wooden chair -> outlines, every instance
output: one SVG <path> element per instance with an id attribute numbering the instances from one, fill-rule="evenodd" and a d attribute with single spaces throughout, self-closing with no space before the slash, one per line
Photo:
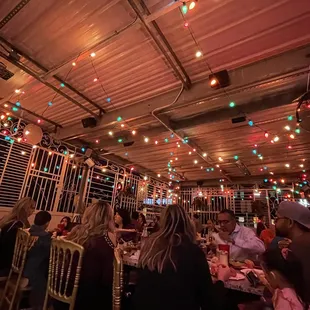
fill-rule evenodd
<path id="1" fill-rule="evenodd" d="M 121 308 L 121 298 L 123 290 L 123 262 L 121 249 L 117 248 L 115 248 L 114 253 L 114 265 L 113 286 L 113 310 L 120 310 Z"/>
<path id="2" fill-rule="evenodd" d="M 81 269 L 84 252 L 83 246 L 64 239 L 55 239 L 52 240 L 49 264 L 48 281 L 46 294 L 44 303 L 43 310 L 47 310 L 49 297 L 64 303 L 69 304 L 69 310 L 73 310 L 75 305 L 76 297 L 78 289 Z"/>
<path id="3" fill-rule="evenodd" d="M 18 309 L 21 296 L 23 291 L 28 290 L 27 285 L 21 285 L 23 272 L 30 239 L 30 233 L 24 230 L 19 229 L 17 233 L 15 246 L 12 263 L 11 269 L 8 277 L 1 300 L 0 305 L 0 309 L 10 310 L 14 309 Z M 2 308 L 5 303 L 9 307 Z"/>

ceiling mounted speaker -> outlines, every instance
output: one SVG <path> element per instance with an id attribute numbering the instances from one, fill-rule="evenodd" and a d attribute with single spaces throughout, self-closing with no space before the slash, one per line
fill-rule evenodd
<path id="1" fill-rule="evenodd" d="M 124 147 L 128 147 L 133 145 L 134 143 L 134 141 L 129 141 L 131 142 L 127 142 L 123 143 Z"/>
<path id="2" fill-rule="evenodd" d="M 214 89 L 217 89 L 226 87 L 230 85 L 230 80 L 227 69 L 219 72 L 217 72 L 210 75 L 209 74 L 209 79 L 210 87 Z"/>
<path id="3" fill-rule="evenodd" d="M 82 124 L 84 128 L 92 128 L 96 127 L 97 123 L 97 122 L 96 118 L 92 117 L 87 118 L 83 119 L 82 120 Z"/>
<path id="4" fill-rule="evenodd" d="M 28 143 L 35 145 L 41 142 L 43 135 L 42 129 L 37 125 L 33 124 L 29 124 L 27 125 L 26 125 L 23 131 L 23 135 L 25 139 L 26 139 Z"/>
<path id="5" fill-rule="evenodd" d="M 234 125 L 234 123 L 238 123 L 245 122 L 246 121 L 246 117 L 245 116 L 241 116 L 241 117 L 232 118 L 232 120 L 231 120 Z"/>

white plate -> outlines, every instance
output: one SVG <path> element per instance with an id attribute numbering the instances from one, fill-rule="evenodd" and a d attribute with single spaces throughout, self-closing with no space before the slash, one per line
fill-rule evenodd
<path id="1" fill-rule="evenodd" d="M 242 274 L 240 273 L 236 273 L 238 274 L 234 277 L 230 277 L 229 280 L 237 281 L 240 280 L 244 280 L 245 278 L 246 277 Z"/>

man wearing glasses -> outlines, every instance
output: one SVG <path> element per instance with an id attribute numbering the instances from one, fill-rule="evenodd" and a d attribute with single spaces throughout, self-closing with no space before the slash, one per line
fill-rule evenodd
<path id="1" fill-rule="evenodd" d="M 215 243 L 218 245 L 223 244 L 228 244 L 230 247 L 229 251 L 230 255 L 230 259 L 240 261 L 244 261 L 247 259 L 255 258 L 256 255 L 260 255 L 265 251 L 265 247 L 263 242 L 258 238 L 253 230 L 244 226 L 238 226 L 235 215 L 233 211 L 224 209 L 218 215 L 218 223 L 220 227 L 220 231 L 218 234 L 214 234 Z"/>

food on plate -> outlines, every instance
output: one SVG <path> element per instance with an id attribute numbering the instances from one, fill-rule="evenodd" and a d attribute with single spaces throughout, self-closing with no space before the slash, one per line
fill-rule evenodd
<path id="1" fill-rule="evenodd" d="M 248 260 L 244 260 L 246 261 L 244 262 L 246 267 L 250 269 L 253 269 L 255 265 L 253 261 L 246 259 Z"/>
<path id="2" fill-rule="evenodd" d="M 240 268 L 244 266 L 244 263 L 243 262 L 235 261 L 230 261 L 230 264 L 235 268 Z"/>

